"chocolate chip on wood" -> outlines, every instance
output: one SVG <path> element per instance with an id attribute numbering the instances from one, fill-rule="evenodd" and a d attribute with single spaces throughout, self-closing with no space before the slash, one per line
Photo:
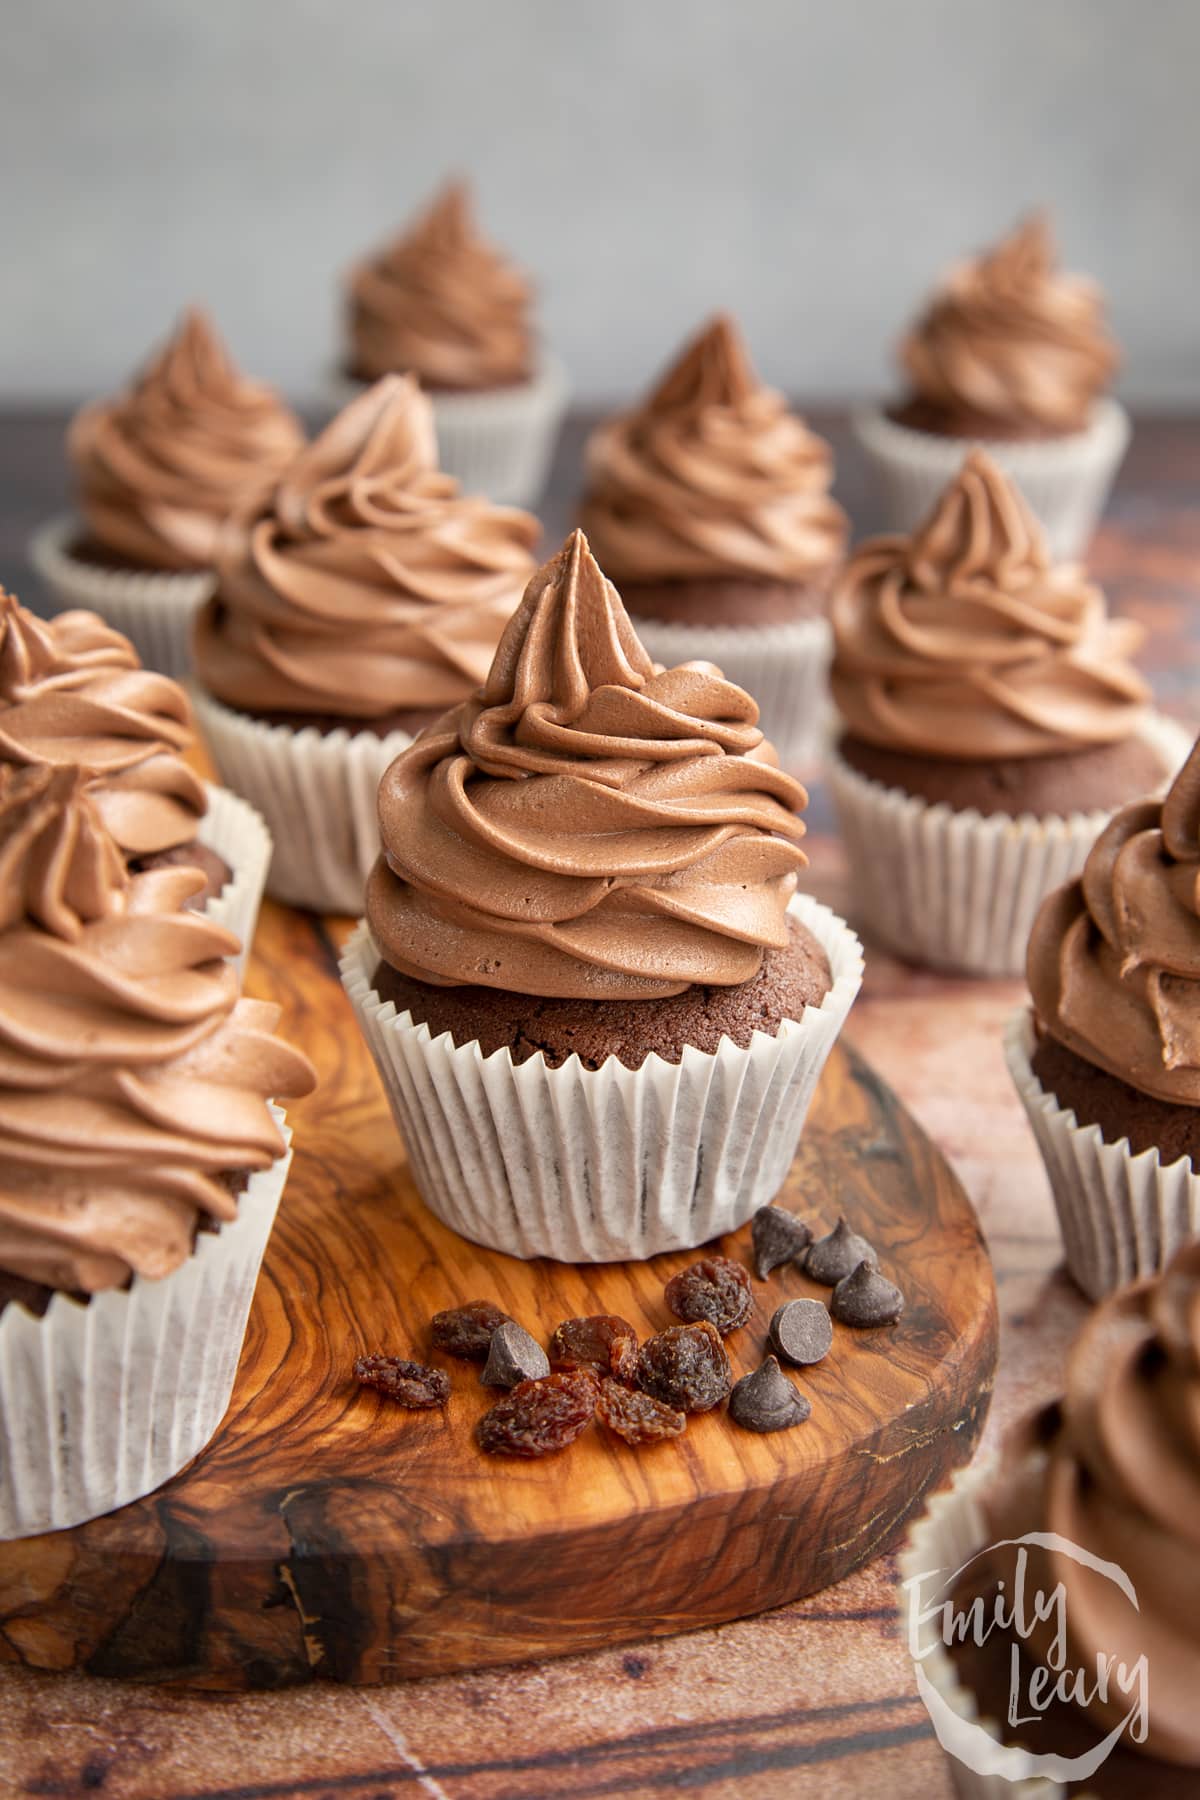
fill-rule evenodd
<path id="1" fill-rule="evenodd" d="M 510 1389 L 522 1381 L 542 1379 L 550 1373 L 551 1366 L 545 1350 L 519 1323 L 509 1319 L 497 1327 L 492 1336 L 486 1363 L 479 1378 L 483 1385 Z"/>
<path id="2" fill-rule="evenodd" d="M 829 1353 L 833 1338 L 832 1322 L 828 1308 L 822 1301 L 809 1298 L 798 1298 L 784 1304 L 773 1315 L 769 1330 L 771 1347 L 782 1360 L 798 1367 L 810 1366 L 822 1360 Z"/>
<path id="3" fill-rule="evenodd" d="M 878 1264 L 877 1254 L 868 1241 L 851 1231 L 845 1217 L 841 1216 L 833 1230 L 825 1236 L 814 1241 L 808 1249 L 805 1260 L 805 1271 L 811 1278 L 824 1285 L 833 1287 L 853 1271 L 864 1260 L 874 1267 Z"/>
<path id="4" fill-rule="evenodd" d="M 804 1254 L 812 1240 L 812 1232 L 808 1225 L 789 1212 L 769 1203 L 755 1214 L 752 1227 L 752 1250 L 755 1273 L 759 1280 L 765 1280 L 775 1268 L 789 1262 L 802 1262 Z"/>
<path id="5" fill-rule="evenodd" d="M 811 1404 L 790 1379 L 785 1376 L 776 1357 L 770 1354 L 758 1369 L 740 1379 L 731 1390 L 728 1415 L 742 1428 L 759 1433 L 777 1432 L 802 1423 L 811 1415 Z"/>
<path id="6" fill-rule="evenodd" d="M 864 1259 L 850 1274 L 837 1283 L 831 1301 L 831 1310 L 838 1321 L 855 1328 L 873 1328 L 894 1323 L 903 1311 L 905 1302 L 901 1290 Z"/>

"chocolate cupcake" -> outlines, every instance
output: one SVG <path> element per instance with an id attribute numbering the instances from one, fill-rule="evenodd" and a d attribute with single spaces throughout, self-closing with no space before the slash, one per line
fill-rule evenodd
<path id="1" fill-rule="evenodd" d="M 795 894 L 806 796 L 763 741 L 753 700 L 707 664 L 657 672 L 579 531 L 533 579 L 501 643 L 485 686 L 393 762 L 379 788 L 383 851 L 367 887 L 367 921 L 346 948 L 341 971 L 383 1078 L 425 1202 L 464 1236 L 519 1255 L 603 1261 L 699 1244 L 742 1223 L 777 1192 L 790 1164 L 816 1080 L 862 979 L 858 941 L 827 909 Z"/>
<path id="2" fill-rule="evenodd" d="M 830 644 L 826 612 L 830 583 L 845 551 L 847 521 L 829 491 L 833 468 L 831 451 L 754 373 L 735 323 L 721 314 L 689 344 L 643 405 L 600 426 L 588 444 L 582 523 L 602 564 L 617 583 L 649 655 L 666 666 L 707 659 L 756 697 L 764 728 L 785 760 L 798 760 L 818 749 L 826 711 L 825 690 Z"/>
<path id="3" fill-rule="evenodd" d="M 1023 1009 L 1008 1030 L 1006 1046 L 1009 1065 L 1044 1157 L 1063 1234 L 1068 1270 L 1092 1300 L 1128 1280 L 1158 1271 L 1176 1247 L 1200 1231 L 1200 799 L 1200 750 L 1197 745 L 1164 800 L 1146 800 L 1121 808 L 1099 837 L 1078 880 L 1048 897 L 1038 915 L 1029 943 L 1027 970 L 1034 1011 Z"/>
<path id="4" fill-rule="evenodd" d="M 1070 558 L 1084 551 L 1131 434 L 1128 415 L 1107 392 L 1120 358 L 1104 319 L 1103 297 L 1093 281 L 1060 271 L 1048 219 L 1039 212 L 1026 219 L 995 248 L 954 268 L 902 342 L 899 359 L 910 390 L 894 406 L 862 412 L 855 421 L 857 436 L 879 479 L 889 528 L 908 531 L 922 517 L 956 469 L 966 443 L 981 444 L 1018 484 L 1045 528 L 1054 554 Z"/>
<path id="5" fill-rule="evenodd" d="M 189 902 L 238 936 L 244 953 L 252 941 L 271 852 L 270 836 L 255 810 L 237 796 L 203 782 L 183 758 L 194 737 L 191 710 L 184 688 L 169 678 L 142 668 L 132 644 L 92 612 L 72 611 L 42 622 L 0 589 L 0 760 L 15 766 L 79 766 L 89 777 L 88 796 L 133 872 L 167 864 L 198 869 L 205 882 Z"/>
<path id="6" fill-rule="evenodd" d="M 1034 914 L 1045 895 L 1076 873 L 1114 807 L 1165 784 L 1186 754 L 1186 737 L 1152 710 L 1150 690 L 1130 660 L 1143 636 L 1136 623 L 1109 617 L 1101 591 L 1075 565 L 1055 565 L 1033 515 L 1012 481 L 981 451 L 970 452 L 928 519 L 912 535 L 869 539 L 851 557 L 833 593 L 833 693 L 843 728 L 831 760 L 831 782 L 850 861 L 856 902 L 873 931 L 895 951 L 912 959 L 971 974 L 1019 974 Z"/>
<path id="7" fill-rule="evenodd" d="M 1112 1295 L 1090 1315 L 1068 1357 L 1063 1399 L 1012 1434 L 998 1466 L 960 1473 L 952 1492 L 935 1497 L 900 1560 L 906 1588 L 919 1594 L 923 1615 L 916 1634 L 923 1693 L 940 1738 L 969 1759 L 954 1770 L 959 1790 L 981 1800 L 1002 1800 L 1018 1791 L 1082 1800 L 1190 1800 L 1200 1786 L 1200 1722 L 1195 1704 L 1196 1670 L 1200 1660 L 1200 1308 L 1200 1244 L 1181 1248 L 1162 1275 Z M 939 1608 L 948 1603 L 959 1618 L 988 1621 L 987 1636 L 971 1628 L 947 1645 Z M 1033 1608 L 1038 1592 L 1056 1603 Z"/>
<path id="8" fill-rule="evenodd" d="M 189 640 L 193 615 L 210 592 L 218 534 L 228 512 L 263 495 L 303 442 L 303 428 L 273 391 L 240 375 L 203 311 L 188 310 L 173 337 L 121 395 L 83 408 L 71 424 L 67 448 L 76 475 L 80 515 L 52 521 L 36 535 L 30 551 L 35 568 L 62 606 L 94 609 L 131 639 L 144 665 L 179 678 L 190 671 Z"/>
<path id="9" fill-rule="evenodd" d="M 267 887 L 276 899 L 343 913 L 361 910 L 363 882 L 378 852 L 376 794 L 381 773 L 416 732 L 478 688 L 535 563 L 531 551 L 541 531 L 533 516 L 459 493 L 455 480 L 438 470 L 430 405 L 412 377 L 390 376 L 358 396 L 289 467 L 262 508 L 231 523 L 221 549 L 217 592 L 199 613 L 195 639 L 198 715 L 222 778 L 264 813 L 276 847 Z"/>
<path id="10" fill-rule="evenodd" d="M 539 345 L 532 318 L 533 292 L 529 282 L 477 231 L 469 187 L 462 180 L 448 183 L 406 232 L 351 270 L 347 288 L 345 377 L 337 389 L 339 406 L 360 387 L 395 372 L 415 374 L 433 402 L 440 464 L 468 490 L 508 502 L 532 503 L 540 496 L 566 404 L 566 376 L 560 363 Z"/>
<path id="11" fill-rule="evenodd" d="M 182 906 L 199 879 L 191 869 L 166 868 L 130 875 L 88 792 L 87 775 L 69 767 L 0 765 L 0 1442 L 0 1539 L 66 1527 L 124 1504 L 162 1484 L 205 1446 L 227 1406 L 255 1282 L 288 1168 L 287 1139 L 271 1098 L 306 1094 L 316 1080 L 306 1059 L 273 1036 L 278 1008 L 239 997 L 235 939 L 222 927 Z"/>

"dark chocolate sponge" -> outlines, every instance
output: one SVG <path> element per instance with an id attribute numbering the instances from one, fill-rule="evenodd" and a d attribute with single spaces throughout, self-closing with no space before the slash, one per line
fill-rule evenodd
<path id="1" fill-rule="evenodd" d="M 1043 1087 L 1055 1096 L 1061 1108 L 1073 1110 L 1080 1126 L 1098 1125 L 1105 1142 L 1115 1143 L 1127 1137 L 1133 1154 L 1156 1148 L 1165 1167 L 1185 1156 L 1200 1170 L 1200 1108 L 1177 1104 L 1146 1094 L 1085 1060 L 1046 1032 L 1042 1033 L 1031 1060 L 1034 1071 Z"/>
<path id="2" fill-rule="evenodd" d="M 827 576 L 808 582 L 783 582 L 743 576 L 650 581 L 618 581 L 618 586 L 630 616 L 663 623 L 699 626 L 766 626 L 792 623 L 824 614 L 831 577 Z"/>
<path id="3" fill-rule="evenodd" d="M 850 734 L 839 739 L 838 752 L 848 765 L 867 778 L 935 804 L 944 803 L 957 810 L 977 809 L 985 816 L 1001 813 L 1016 817 L 1025 812 L 1044 818 L 1098 810 L 1108 811 L 1160 789 L 1169 773 L 1157 748 L 1137 735 L 1118 743 L 1044 756 L 973 761 L 951 760 L 882 748 Z"/>

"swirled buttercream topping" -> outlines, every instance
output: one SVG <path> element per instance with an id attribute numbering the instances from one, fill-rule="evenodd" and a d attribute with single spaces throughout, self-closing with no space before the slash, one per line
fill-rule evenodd
<path id="1" fill-rule="evenodd" d="M 1142 1092 L 1170 1102 L 1200 1107 L 1200 748 L 1195 747 L 1164 800 L 1137 802 L 1119 810 L 1092 847 L 1081 878 L 1049 896 L 1038 914 L 1029 943 L 1027 973 L 1037 1015 L 1051 1035 L 1086 1060 Z"/>
<path id="2" fill-rule="evenodd" d="M 239 374 L 205 313 L 192 309 L 186 313 L 177 331 L 126 392 L 111 400 L 92 404 L 76 415 L 69 430 L 68 447 L 78 478 L 81 509 L 93 536 L 108 552 L 137 566 L 172 571 L 211 566 L 224 517 L 264 494 L 304 441 L 302 427 L 274 391 Z"/>
<path id="3" fill-rule="evenodd" d="M 1143 723 L 1151 692 L 1129 660 L 1142 642 L 1142 629 L 1133 621 L 1109 618 L 1103 594 L 1073 565 L 1053 565 L 1039 526 L 1018 490 L 985 453 L 971 452 L 926 522 L 911 535 L 869 539 L 854 553 L 834 588 L 831 611 L 836 647 L 831 681 L 835 700 L 850 734 L 882 747 L 967 761 L 1044 755 L 1123 740 Z"/>
<path id="4" fill-rule="evenodd" d="M 695 983 L 738 984 L 756 974 L 766 948 L 787 944 L 786 910 L 801 866 L 803 787 L 780 770 L 758 727 L 755 702 L 708 663 L 657 671 L 636 636 L 616 590 L 605 578 L 578 530 L 533 579 L 501 642 L 484 688 L 399 756 L 384 775 L 378 797 L 383 853 L 368 884 L 367 914 L 382 955 L 397 969 L 435 984 L 480 984 L 546 997 L 649 998 L 676 993 Z"/>
<path id="5" fill-rule="evenodd" d="M 265 509 L 230 528 L 220 557 L 218 591 L 199 617 L 193 650 L 199 678 L 221 701 L 252 711 L 298 711 L 367 719 L 405 708 L 445 709 L 479 686 L 533 568 L 539 525 L 530 514 L 460 494 L 454 479 L 438 470 L 431 407 L 412 376 L 387 376 L 345 408 L 284 474 Z"/>
<path id="6" fill-rule="evenodd" d="M 484 389 L 527 381 L 534 367 L 530 285 L 476 230 L 468 185 L 458 180 L 446 185 L 414 225 L 385 249 L 353 270 L 349 282 L 349 335 L 352 372 L 369 381 L 392 372 L 412 372 L 430 387 Z"/>
<path id="7" fill-rule="evenodd" d="M 829 493 L 833 461 L 828 446 L 789 411 L 781 396 L 757 381 L 738 330 L 730 318 L 719 315 L 686 349 L 642 407 L 613 419 L 594 432 L 587 449 L 588 489 L 580 516 L 603 566 L 618 580 L 661 580 L 733 576 L 804 582 L 828 573 L 844 552 L 846 517 Z"/>
<path id="8" fill-rule="evenodd" d="M 990 252 L 956 267 L 903 341 L 899 358 L 917 396 L 952 413 L 963 410 L 1012 425 L 1031 424 L 1057 434 L 1084 429 L 1093 402 L 1110 384 L 1120 358 L 1105 325 L 1102 293 L 1091 280 L 1059 271 L 1048 219 L 1034 213 Z"/>
<path id="9" fill-rule="evenodd" d="M 141 667 L 132 644 L 93 613 L 72 610 L 44 623 L 0 589 L 0 759 L 16 764 L 81 766 L 90 776 L 89 794 L 103 822 L 127 857 L 149 855 L 192 842 L 208 805 L 203 783 L 179 754 L 192 742 L 191 709 L 180 684 Z"/>
<path id="10" fill-rule="evenodd" d="M 316 1079 L 305 1058 L 273 1036 L 278 1008 L 238 997 L 235 936 L 198 914 L 179 909 L 202 880 L 194 871 L 171 869 L 129 877 L 89 798 L 82 773 L 62 767 L 0 768 L 0 1269 L 54 1287 L 89 1292 L 122 1284 L 131 1274 L 161 1278 L 189 1256 L 199 1223 L 236 1217 L 237 1201 L 222 1174 L 265 1168 L 285 1149 L 266 1100 L 308 1092 Z"/>

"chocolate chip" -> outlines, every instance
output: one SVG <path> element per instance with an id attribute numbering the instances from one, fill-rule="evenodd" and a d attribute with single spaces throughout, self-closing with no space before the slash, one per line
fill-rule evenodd
<path id="1" fill-rule="evenodd" d="M 755 1273 L 759 1280 L 765 1280 L 774 1269 L 790 1261 L 799 1261 L 813 1238 L 809 1226 L 789 1212 L 768 1203 L 755 1214 L 752 1227 L 752 1247 Z"/>
<path id="2" fill-rule="evenodd" d="M 496 1328 L 491 1337 L 487 1360 L 480 1379 L 484 1386 L 511 1388 L 521 1381 L 541 1379 L 550 1373 L 550 1363 L 546 1352 L 524 1328 L 514 1321 L 508 1320 Z"/>
<path id="3" fill-rule="evenodd" d="M 811 1278 L 824 1285 L 833 1287 L 856 1269 L 860 1262 L 865 1261 L 873 1267 L 878 1265 L 878 1256 L 869 1242 L 851 1231 L 844 1216 L 840 1216 L 836 1227 L 827 1235 L 814 1241 L 808 1250 L 805 1261 L 805 1271 Z"/>
<path id="4" fill-rule="evenodd" d="M 833 1335 L 830 1314 L 824 1303 L 815 1299 L 803 1298 L 787 1302 L 776 1311 L 771 1321 L 769 1332 L 771 1346 L 783 1361 L 802 1367 L 817 1363 L 825 1357 L 832 1344 Z"/>
<path id="5" fill-rule="evenodd" d="M 728 1408 L 730 1417 L 744 1429 L 760 1433 L 769 1433 L 789 1428 L 806 1420 L 811 1412 L 811 1404 L 791 1380 L 784 1375 L 775 1356 L 769 1355 L 757 1370 L 741 1378 L 734 1386 L 730 1395 Z"/>
<path id="6" fill-rule="evenodd" d="M 883 1276 L 864 1259 L 854 1270 L 836 1285 L 831 1302 L 832 1314 L 841 1322 L 854 1328 L 871 1328 L 893 1323 L 898 1319 L 904 1308 L 904 1298 L 899 1288 Z"/>

